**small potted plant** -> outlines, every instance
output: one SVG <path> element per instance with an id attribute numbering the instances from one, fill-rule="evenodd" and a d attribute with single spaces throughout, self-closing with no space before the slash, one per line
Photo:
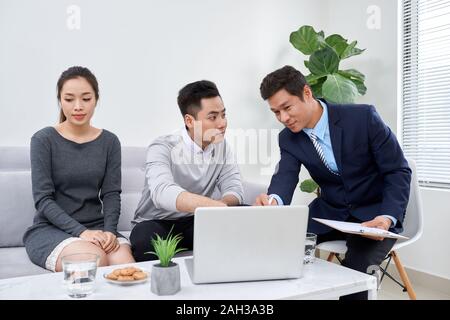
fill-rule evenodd
<path id="1" fill-rule="evenodd" d="M 152 266 L 151 279 L 151 291 L 158 295 L 171 295 L 177 293 L 180 289 L 180 273 L 178 264 L 172 262 L 172 258 L 178 253 L 186 249 L 177 247 L 182 238 L 181 234 L 172 235 L 173 226 L 166 239 L 161 238 L 158 234 L 155 239 L 150 240 L 155 251 L 148 252 L 156 255 L 159 259 L 159 263 Z"/>

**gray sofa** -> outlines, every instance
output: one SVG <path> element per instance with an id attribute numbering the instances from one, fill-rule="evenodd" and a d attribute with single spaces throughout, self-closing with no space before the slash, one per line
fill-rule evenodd
<path id="1" fill-rule="evenodd" d="M 0 279 L 14 277 L 44 273 L 48 271 L 34 264 L 29 260 L 22 241 L 22 237 L 27 227 L 31 225 L 35 211 L 32 197 L 30 164 L 28 147 L 0 147 Z M 141 195 L 144 181 L 144 168 L 146 147 L 122 147 L 122 179 L 121 214 L 118 226 L 118 230 L 127 237 L 131 230 L 131 220 Z M 244 182 L 244 203 L 252 203 L 258 194 L 265 192 L 265 187 L 254 183 Z"/>

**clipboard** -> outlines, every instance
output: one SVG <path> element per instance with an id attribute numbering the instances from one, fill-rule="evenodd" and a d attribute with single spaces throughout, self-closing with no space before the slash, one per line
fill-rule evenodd
<path id="1" fill-rule="evenodd" d="M 380 237 L 400 239 L 409 239 L 409 238 L 392 232 L 377 228 L 369 227 L 365 227 L 360 224 L 361 223 L 345 222 L 341 221 L 324 219 L 316 218 L 311 218 L 318 222 L 345 233 L 349 233 L 353 234 L 374 236 L 376 237 Z"/>

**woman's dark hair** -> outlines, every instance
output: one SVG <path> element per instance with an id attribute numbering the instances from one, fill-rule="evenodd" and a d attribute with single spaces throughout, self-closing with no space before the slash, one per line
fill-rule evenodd
<path id="1" fill-rule="evenodd" d="M 59 102 L 61 98 L 61 91 L 66 81 L 82 77 L 90 84 L 94 92 L 96 101 L 98 101 L 99 97 L 99 92 L 98 83 L 96 78 L 94 74 L 87 68 L 79 66 L 73 66 L 64 71 L 59 78 L 57 84 L 57 98 Z M 60 123 L 65 121 L 66 119 L 62 109 L 60 111 Z"/>
<path id="2" fill-rule="evenodd" d="M 220 97 L 220 94 L 216 86 L 213 82 L 207 80 L 195 81 L 197 82 L 190 83 L 183 87 L 179 92 L 177 100 L 179 107 L 183 117 L 187 114 L 189 114 L 196 118 L 197 114 L 201 109 L 201 99 L 206 98 Z"/>
<path id="3" fill-rule="evenodd" d="M 263 99 L 266 100 L 272 96 L 281 89 L 285 89 L 289 94 L 297 96 L 303 101 L 303 90 L 305 85 L 307 85 L 307 81 L 302 73 L 291 66 L 285 66 L 274 71 L 266 76 L 263 80 L 260 86 L 260 92 Z"/>

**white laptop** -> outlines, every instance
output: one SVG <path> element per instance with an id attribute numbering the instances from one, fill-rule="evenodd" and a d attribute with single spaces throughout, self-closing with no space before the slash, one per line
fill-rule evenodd
<path id="1" fill-rule="evenodd" d="M 195 211 L 194 220 L 194 228 L 193 259 L 186 259 L 186 265 L 193 283 L 207 283 L 264 280 L 298 278 L 302 276 L 305 237 L 308 219 L 308 206 L 268 206 L 264 207 L 244 206 L 245 207 L 199 208 Z"/>

